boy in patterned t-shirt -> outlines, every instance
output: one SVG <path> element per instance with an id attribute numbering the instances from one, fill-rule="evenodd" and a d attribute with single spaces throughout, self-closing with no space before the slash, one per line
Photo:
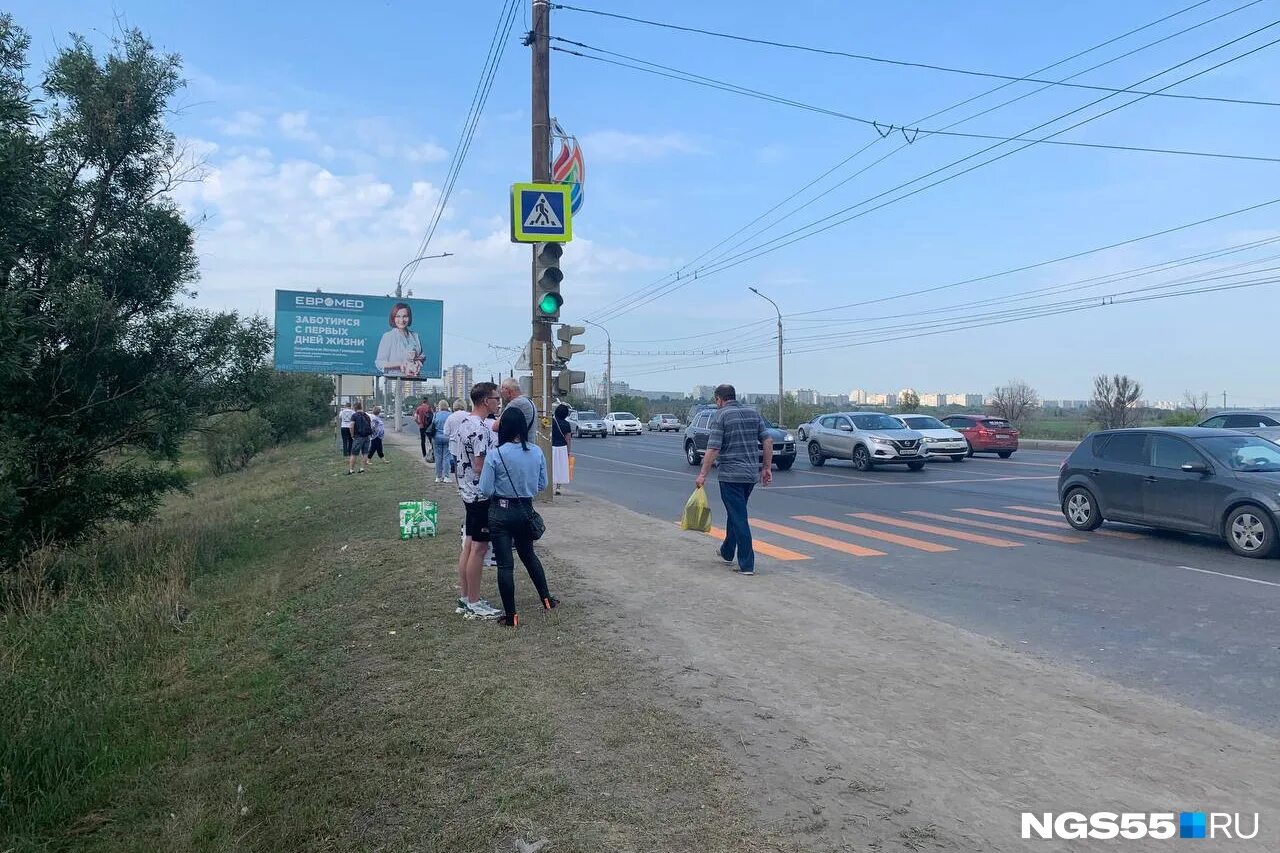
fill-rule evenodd
<path id="1" fill-rule="evenodd" d="M 465 520 L 463 547 L 458 563 L 460 595 L 456 612 L 484 618 L 496 618 L 501 612 L 479 597 L 479 592 L 483 563 L 490 541 L 488 520 L 489 502 L 479 490 L 479 481 L 487 452 L 496 445 L 496 436 L 485 422 L 485 417 L 492 417 L 500 399 L 494 382 L 475 383 L 471 391 L 472 411 L 458 426 L 451 437 L 450 448 L 456 459 L 456 471 L 459 493 L 464 504 Z"/>

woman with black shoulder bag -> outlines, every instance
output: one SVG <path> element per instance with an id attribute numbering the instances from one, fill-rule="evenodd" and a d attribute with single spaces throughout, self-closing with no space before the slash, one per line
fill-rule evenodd
<path id="1" fill-rule="evenodd" d="M 533 547 L 533 542 L 541 536 L 545 525 L 533 506 L 533 498 L 547 486 L 547 464 L 541 449 L 525 440 L 525 418 L 517 408 L 507 408 L 498 421 L 498 447 L 486 456 L 479 484 L 480 492 L 490 499 L 489 527 L 498 573 L 498 584 L 505 614 L 498 621 L 499 625 L 517 627 L 518 619 L 515 604 L 513 546 L 537 590 L 544 610 L 552 610 L 560 603 L 549 591 L 543 567 Z"/>

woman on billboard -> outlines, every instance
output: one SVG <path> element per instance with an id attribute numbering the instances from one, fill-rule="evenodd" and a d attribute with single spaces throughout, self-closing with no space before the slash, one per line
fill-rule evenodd
<path id="1" fill-rule="evenodd" d="M 382 336 L 374 364 L 384 375 L 393 376 L 413 377 L 420 375 L 424 358 L 423 349 L 419 336 L 411 330 L 412 318 L 412 310 L 408 304 L 398 301 L 393 307 L 389 316 L 390 329 Z"/>

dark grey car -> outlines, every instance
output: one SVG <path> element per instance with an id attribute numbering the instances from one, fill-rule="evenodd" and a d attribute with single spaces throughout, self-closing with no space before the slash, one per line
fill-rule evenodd
<path id="1" fill-rule="evenodd" d="M 717 409 L 713 408 L 705 408 L 691 414 L 689 426 L 685 429 L 683 445 L 687 462 L 691 465 L 699 465 L 707 448 L 710 431 L 710 419 Z M 793 434 L 774 425 L 765 418 L 765 423 L 773 440 L 773 461 L 779 470 L 787 471 L 793 466 L 796 456 L 796 446 Z M 763 450 L 761 447 L 761 462 Z"/>
<path id="2" fill-rule="evenodd" d="M 1223 537 L 1238 555 L 1261 558 L 1275 553 L 1277 541 L 1277 521 L 1280 516 L 1280 446 L 1260 437 L 1231 430 L 1194 427 L 1106 430 L 1088 435 L 1061 465 L 1058 486 L 1060 505 L 1069 525 L 1081 531 L 1093 530 L 1107 520 Z"/>

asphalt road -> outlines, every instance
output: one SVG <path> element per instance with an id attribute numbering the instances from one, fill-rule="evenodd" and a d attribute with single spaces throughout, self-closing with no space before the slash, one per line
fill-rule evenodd
<path id="1" fill-rule="evenodd" d="M 755 490 L 750 504 L 759 573 L 816 572 L 913 611 L 974 631 L 1048 660 L 1067 663 L 1131 687 L 1145 690 L 1257 729 L 1280 734 L 1280 559 L 1260 561 L 1236 557 L 1224 543 L 1207 538 L 1108 524 L 1091 534 L 1071 531 L 1056 506 L 1056 478 L 1062 452 L 1020 451 L 1009 460 L 977 456 L 962 463 L 932 462 L 920 473 L 892 466 L 861 474 L 842 461 L 811 468 L 803 447 L 792 471 L 776 471 L 772 486 Z M 576 440 L 575 489 L 675 523 L 692 489 L 696 470 L 684 460 L 680 433 Z M 840 619 L 820 602 L 783 599 L 778 606 L 811 609 L 815 618 Z M 708 483 L 715 525 L 722 526 L 724 517 L 715 482 Z M 723 569 L 713 554 L 713 536 L 707 535 L 707 570 Z M 644 555 L 619 555 L 636 561 L 642 572 Z"/>

